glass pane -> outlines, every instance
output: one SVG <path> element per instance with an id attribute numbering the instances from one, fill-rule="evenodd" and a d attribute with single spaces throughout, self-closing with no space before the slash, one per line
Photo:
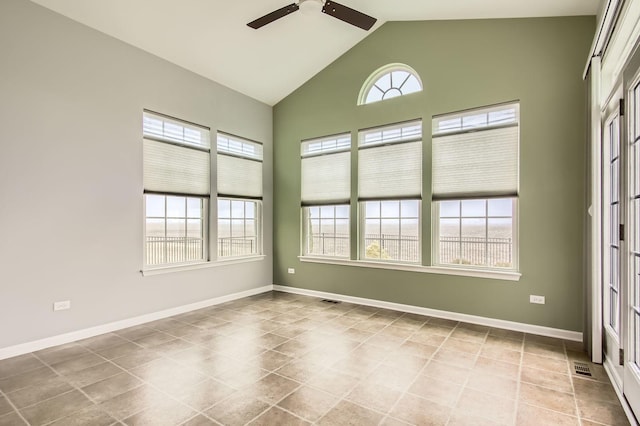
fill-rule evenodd
<path id="1" fill-rule="evenodd" d="M 485 127 L 487 124 L 487 116 L 486 112 L 481 114 L 471 115 L 463 117 L 463 128 L 468 129 L 466 128 Z"/>
<path id="2" fill-rule="evenodd" d="M 488 221 L 487 259 L 489 266 L 498 267 L 513 267 L 513 259 L 512 261 L 513 250 L 512 219 L 502 219 L 490 218 Z"/>
<path id="3" fill-rule="evenodd" d="M 231 223 L 229 219 L 219 219 L 218 222 L 218 237 L 221 238 L 227 238 L 231 236 Z"/>
<path id="4" fill-rule="evenodd" d="M 385 234 L 393 236 L 398 236 L 399 234 L 399 220 L 397 219 L 382 219 L 381 222 L 381 226 L 382 234 Z"/>
<path id="5" fill-rule="evenodd" d="M 384 92 L 391 88 L 391 74 L 389 73 L 384 75 L 377 80 L 375 84 L 378 87 Z"/>
<path id="6" fill-rule="evenodd" d="M 167 217 L 171 217 L 178 218 L 185 217 L 186 213 L 186 197 L 179 197 L 167 196 Z"/>
<path id="7" fill-rule="evenodd" d="M 460 201 L 440 201 L 439 204 L 440 213 L 440 217 L 460 217 Z"/>
<path id="8" fill-rule="evenodd" d="M 399 88 L 401 88 L 404 83 L 409 75 L 409 73 L 405 71 L 394 71 L 391 73 L 392 79 L 392 87 Z"/>
<path id="9" fill-rule="evenodd" d="M 336 218 L 341 218 L 348 219 L 349 217 L 349 213 L 350 207 L 347 205 L 339 205 L 337 206 L 336 207 Z"/>
<path id="10" fill-rule="evenodd" d="M 246 218 L 255 219 L 256 217 L 255 213 L 256 209 L 256 202 L 246 202 L 245 207 L 245 212 Z"/>
<path id="11" fill-rule="evenodd" d="M 164 238 L 165 233 L 164 226 L 165 224 L 164 219 L 146 219 L 146 230 L 145 230 L 147 238 L 149 239 L 149 237 Z"/>
<path id="12" fill-rule="evenodd" d="M 187 217 L 192 218 L 202 218 L 202 208 L 203 200 L 199 198 L 187 198 Z"/>
<path id="13" fill-rule="evenodd" d="M 374 201 L 372 202 L 366 202 L 365 205 L 365 216 L 368 218 L 373 218 L 380 217 L 380 202 Z"/>
<path id="14" fill-rule="evenodd" d="M 393 88 L 391 89 L 389 89 L 383 96 L 383 98 L 384 100 L 402 96 L 402 92 L 400 90 Z"/>
<path id="15" fill-rule="evenodd" d="M 167 238 L 177 238 L 181 239 L 185 237 L 186 233 L 185 225 L 185 221 L 182 219 L 167 219 Z"/>
<path id="16" fill-rule="evenodd" d="M 231 222 L 231 236 L 235 238 L 236 237 L 240 237 L 240 238 L 244 236 L 244 220 L 242 219 L 232 219 Z"/>
<path id="17" fill-rule="evenodd" d="M 230 200 L 223 199 L 219 199 L 221 200 L 218 200 L 218 217 L 221 218 L 230 218 L 231 210 L 231 204 Z"/>
<path id="18" fill-rule="evenodd" d="M 401 89 L 403 93 L 403 94 L 407 94 L 417 92 L 422 90 L 422 88 L 418 80 L 415 76 L 411 75 L 409 78 L 402 87 Z"/>
<path id="19" fill-rule="evenodd" d="M 335 214 L 335 211 L 334 206 L 322 206 L 320 209 L 320 214 L 322 219 L 329 218 L 333 218 Z"/>
<path id="20" fill-rule="evenodd" d="M 462 217 L 484 217 L 486 214 L 486 200 L 462 200 Z"/>
<path id="21" fill-rule="evenodd" d="M 365 102 L 366 104 L 375 102 L 380 101 L 381 101 L 384 93 L 381 90 L 374 86 L 371 89 L 367 95 L 366 101 Z"/>
<path id="22" fill-rule="evenodd" d="M 382 217 L 391 218 L 399 218 L 399 201 L 381 201 L 381 207 Z"/>
<path id="23" fill-rule="evenodd" d="M 256 221 L 254 220 L 247 220 L 245 224 L 245 236 L 255 238 L 256 236 Z"/>
<path id="24" fill-rule="evenodd" d="M 333 235 L 335 231 L 333 219 L 321 219 L 320 224 L 320 232 L 324 234 L 331 234 Z"/>
<path id="25" fill-rule="evenodd" d="M 234 218 L 244 218 L 244 210 L 245 202 L 243 201 L 232 201 L 231 204 L 231 217 Z"/>
<path id="26" fill-rule="evenodd" d="M 202 238 L 202 221 L 198 219 L 188 219 L 187 222 L 187 236 L 193 238 Z"/>
<path id="27" fill-rule="evenodd" d="M 513 217 L 513 199 L 509 198 L 502 198 L 500 199 L 488 199 L 488 215 L 491 216 Z"/>
<path id="28" fill-rule="evenodd" d="M 419 235 L 419 223 L 418 219 L 401 219 L 401 234 L 403 239 L 409 237 L 415 237 L 416 244 L 417 243 L 417 239 Z"/>
<path id="29" fill-rule="evenodd" d="M 165 197 L 157 195 L 145 195 L 146 203 L 146 217 L 165 217 Z"/>
<path id="30" fill-rule="evenodd" d="M 440 228 L 439 233 L 441 237 L 445 236 L 450 237 L 454 237 L 458 238 L 460 235 L 460 224 L 459 219 L 440 219 Z"/>
<path id="31" fill-rule="evenodd" d="M 419 202 L 416 200 L 408 200 L 406 201 L 401 201 L 401 216 L 405 218 L 419 218 Z"/>
<path id="32" fill-rule="evenodd" d="M 340 236 L 348 239 L 349 235 L 349 220 L 347 219 L 337 219 L 336 222 L 336 227 L 335 231 L 337 236 Z"/>
<path id="33" fill-rule="evenodd" d="M 486 265 L 486 236 L 485 219 L 463 219 L 462 220 L 461 263 L 465 264 L 480 265 Z"/>

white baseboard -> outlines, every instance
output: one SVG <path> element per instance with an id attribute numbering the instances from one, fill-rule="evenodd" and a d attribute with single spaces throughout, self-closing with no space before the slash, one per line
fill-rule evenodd
<path id="1" fill-rule="evenodd" d="M 114 322 L 71 332 L 34 341 L 3 348 L 0 348 L 0 360 L 71 342 L 130 327 L 207 307 L 274 290 L 272 285 L 265 286 L 193 303 Z"/>
<path id="2" fill-rule="evenodd" d="M 609 378 L 613 385 L 613 387 L 620 402 L 630 424 L 633 425 L 638 426 L 638 423 L 629 404 L 624 396 L 621 387 L 617 385 L 622 382 L 618 376 L 615 372 L 615 368 L 611 364 L 610 360 L 606 357 L 603 365 L 605 370 Z M 620 380 L 618 383 L 616 380 Z"/>
<path id="3" fill-rule="evenodd" d="M 427 308 L 377 300 L 350 296 L 286 286 L 274 285 L 273 288 L 276 291 L 335 300 L 351 303 L 429 316 L 510 330 L 551 337 L 580 342 L 583 342 L 583 333 L 574 331 L 553 328 L 484 317 Z"/>

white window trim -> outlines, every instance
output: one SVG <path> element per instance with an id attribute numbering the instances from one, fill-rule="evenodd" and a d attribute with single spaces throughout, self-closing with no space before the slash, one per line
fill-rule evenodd
<path id="1" fill-rule="evenodd" d="M 249 256 L 237 257 L 220 259 L 216 261 L 210 261 L 186 264 L 175 265 L 144 269 L 140 271 L 143 276 L 151 276 L 177 272 L 227 266 L 231 265 L 251 262 L 262 261 L 266 259 L 266 255 L 253 255 Z"/>
<path id="2" fill-rule="evenodd" d="M 414 265 L 416 264 L 357 260 L 346 260 L 334 258 L 303 256 L 297 258 L 302 262 L 324 264 L 338 265 L 367 268 L 395 270 L 412 272 L 436 274 L 456 276 L 470 277 L 494 279 L 509 281 L 519 281 L 522 274 L 514 271 L 500 271 L 484 269 L 482 270 L 466 268 Z"/>
<path id="3" fill-rule="evenodd" d="M 405 64 L 399 63 L 392 63 L 383 66 L 374 71 L 365 81 L 359 93 L 357 101 L 358 106 L 374 104 L 383 101 L 383 100 L 367 103 L 366 100 L 369 92 L 381 76 L 396 71 L 404 71 L 409 73 L 417 79 L 421 87 L 420 91 L 404 94 L 404 93 L 399 97 L 403 97 L 415 93 L 421 93 L 424 89 L 424 85 L 418 73 L 411 67 Z"/>
<path id="4" fill-rule="evenodd" d="M 493 268 L 489 266 L 484 266 L 476 265 L 472 268 L 465 265 L 459 266 L 452 264 L 439 263 L 439 242 L 440 238 L 439 225 L 439 202 L 432 201 L 432 228 L 431 233 L 432 255 L 431 264 L 436 268 L 443 268 L 448 270 L 452 269 L 457 270 L 490 271 L 511 273 L 515 273 L 519 274 L 519 203 L 519 197 L 508 197 L 513 199 L 512 204 L 512 227 L 513 231 L 512 246 L 513 246 L 512 259 L 513 267 L 509 268 Z"/>

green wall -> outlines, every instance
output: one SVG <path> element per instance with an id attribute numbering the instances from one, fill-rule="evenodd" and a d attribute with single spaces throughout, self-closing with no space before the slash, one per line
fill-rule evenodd
<path id="1" fill-rule="evenodd" d="M 583 322 L 583 243 L 586 137 L 586 88 L 581 76 L 595 28 L 595 17 L 549 18 L 453 21 L 391 22 L 385 24 L 274 107 L 274 284 L 284 285 L 570 330 L 581 331 Z M 431 149 L 430 125 L 432 115 L 520 99 L 521 111 L 519 228 L 521 278 L 519 282 L 479 278 L 300 262 L 300 140 L 351 131 L 355 142 L 358 129 L 422 117 L 424 127 L 423 256 L 429 265 L 431 193 L 430 153 Z M 423 92 L 364 106 L 356 106 L 359 90 L 369 75 L 380 66 L 396 62 L 405 63 L 417 71 L 425 85 Z M 529 304 L 529 294 L 546 295 L 546 305 Z M 288 266 L 296 269 L 296 275 L 287 274 Z M 354 189 L 352 196 L 353 208 L 356 194 Z"/>

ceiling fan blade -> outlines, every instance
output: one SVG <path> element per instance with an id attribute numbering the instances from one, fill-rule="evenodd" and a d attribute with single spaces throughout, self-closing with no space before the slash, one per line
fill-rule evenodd
<path id="1" fill-rule="evenodd" d="M 293 4 L 280 8 L 249 23 L 247 25 L 252 28 L 257 29 L 289 14 L 298 10 L 299 10 L 298 4 L 293 3 Z"/>
<path id="2" fill-rule="evenodd" d="M 377 19 L 353 9 L 335 2 L 327 0 L 322 8 L 322 12 L 348 23 L 363 29 L 368 30 L 374 25 Z"/>

